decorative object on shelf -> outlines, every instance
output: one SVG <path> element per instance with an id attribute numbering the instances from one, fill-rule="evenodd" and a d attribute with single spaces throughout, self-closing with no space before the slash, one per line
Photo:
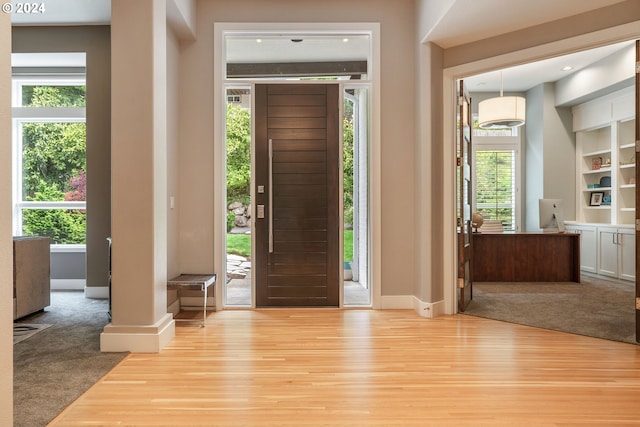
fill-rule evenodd
<path id="1" fill-rule="evenodd" d="M 601 168 L 602 164 L 602 158 L 600 157 L 596 157 L 592 158 L 592 170 L 598 170 Z"/>
<path id="2" fill-rule="evenodd" d="M 479 228 L 483 225 L 484 221 L 483 215 L 478 212 L 474 212 L 472 215 L 471 224 L 474 229 L 473 232 L 478 232 L 478 228 Z"/>
<path id="3" fill-rule="evenodd" d="M 588 184 L 587 187 L 589 189 L 599 188 L 600 186 L 600 184 Z"/>
<path id="4" fill-rule="evenodd" d="M 608 188 L 606 187 L 611 187 L 611 177 L 609 176 L 603 176 L 600 178 L 599 187 L 603 187 Z"/>
<path id="5" fill-rule="evenodd" d="M 609 194 L 603 196 L 601 205 L 606 206 L 612 205 L 611 204 L 611 195 Z"/>
<path id="6" fill-rule="evenodd" d="M 479 126 L 482 128 L 494 129 L 499 128 L 508 128 L 517 127 L 525 124 L 526 103 L 525 98 L 516 96 L 503 96 L 503 80 L 501 71 L 500 76 L 501 80 L 500 95 L 499 97 L 490 98 L 480 102 L 478 105 L 478 112 Z"/>
<path id="7" fill-rule="evenodd" d="M 604 196 L 604 192 L 592 192 L 590 198 L 590 206 L 598 206 L 602 205 L 602 201 Z"/>

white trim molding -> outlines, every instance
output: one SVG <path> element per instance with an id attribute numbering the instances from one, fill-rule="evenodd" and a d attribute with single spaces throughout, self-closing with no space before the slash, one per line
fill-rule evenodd
<path id="1" fill-rule="evenodd" d="M 96 286 L 88 287 L 88 286 L 84 288 L 85 298 L 100 299 L 109 299 L 109 290 L 108 286 Z"/>
<path id="2" fill-rule="evenodd" d="M 50 290 L 84 290 L 86 286 L 86 279 L 50 279 Z"/>
<path id="3" fill-rule="evenodd" d="M 414 296 L 413 307 L 416 313 L 422 317 L 429 318 L 434 318 L 446 314 L 445 310 L 446 306 L 444 300 L 442 300 L 432 303 L 425 302 Z"/>
<path id="4" fill-rule="evenodd" d="M 144 326 L 133 325 L 135 326 L 120 325 L 116 326 L 111 324 L 106 325 L 100 336 L 100 348 L 101 352 L 123 352 L 128 351 L 136 353 L 158 353 L 175 337 L 175 322 L 171 313 L 166 313 L 159 321 L 152 325 Z"/>
<path id="5" fill-rule="evenodd" d="M 400 309 L 413 310 L 422 317 L 429 318 L 434 318 L 445 314 L 445 301 L 442 300 L 432 303 L 422 301 L 414 295 L 398 295 L 396 296 L 383 296 L 381 299 L 381 309 Z"/>

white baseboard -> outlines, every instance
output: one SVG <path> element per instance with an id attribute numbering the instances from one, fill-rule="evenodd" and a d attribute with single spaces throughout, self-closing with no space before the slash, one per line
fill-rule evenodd
<path id="1" fill-rule="evenodd" d="M 86 286 L 86 279 L 50 279 L 50 286 L 51 290 L 84 290 Z"/>
<path id="2" fill-rule="evenodd" d="M 109 297 L 109 289 L 107 286 L 101 287 L 97 287 L 93 286 L 95 287 L 85 287 L 84 290 L 85 296 L 86 298 L 101 299 L 108 299 Z"/>
<path id="3" fill-rule="evenodd" d="M 398 296 L 381 296 L 381 309 L 413 309 L 418 314 L 423 317 L 432 318 L 446 314 L 445 313 L 445 305 L 443 300 L 432 303 L 424 302 L 415 296 L 411 295 L 402 295 Z"/>
<path id="4" fill-rule="evenodd" d="M 143 326 L 115 326 L 111 324 L 106 325 L 100 336 L 100 350 L 103 352 L 123 352 L 127 351 L 137 353 L 158 353 L 175 337 L 175 322 L 172 314 L 168 313 L 153 325 Z"/>
<path id="5" fill-rule="evenodd" d="M 427 318 L 434 318 L 445 314 L 445 305 L 444 300 L 432 303 L 424 302 L 417 297 L 413 297 L 414 299 L 413 309 L 421 316 Z"/>

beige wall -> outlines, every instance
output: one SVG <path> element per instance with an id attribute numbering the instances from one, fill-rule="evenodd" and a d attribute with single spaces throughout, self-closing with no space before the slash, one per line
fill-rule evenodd
<path id="1" fill-rule="evenodd" d="M 0 425 L 9 426 L 13 424 L 13 315 L 13 291 L 12 236 L 12 199 L 11 172 L 12 168 L 11 153 L 11 63 L 10 57 L 11 49 L 11 34 L 10 15 L 2 13 L 0 17 L 0 98 L 0 160 L 0 234 Z"/>
<path id="2" fill-rule="evenodd" d="M 215 204 L 213 184 L 214 180 L 214 134 L 213 119 L 214 115 L 213 86 L 214 22 L 380 22 L 381 30 L 382 87 L 381 96 L 382 256 L 382 295 L 414 295 L 414 225 L 416 221 L 414 201 L 414 158 L 415 40 L 413 0 L 394 2 L 375 0 L 306 2 L 242 0 L 223 0 L 214 2 L 202 1 L 197 3 L 197 41 L 182 43 L 180 103 L 180 263 L 183 271 L 213 271 L 215 257 L 221 257 L 214 250 L 213 210 L 224 208 Z"/>

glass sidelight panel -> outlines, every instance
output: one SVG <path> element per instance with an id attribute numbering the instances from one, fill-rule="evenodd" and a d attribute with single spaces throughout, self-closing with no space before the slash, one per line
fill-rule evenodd
<path id="1" fill-rule="evenodd" d="M 371 288 L 369 284 L 369 226 L 368 167 L 369 151 L 369 92 L 368 88 L 346 86 L 344 94 L 343 137 L 343 198 L 344 220 L 343 238 L 344 246 L 344 306 L 369 306 L 371 302 Z"/>
<path id="2" fill-rule="evenodd" d="M 251 306 L 252 302 L 251 271 L 251 251 L 252 245 L 251 222 L 251 92 L 249 87 L 233 87 L 226 90 L 226 229 L 226 278 L 224 294 L 226 306 Z"/>

